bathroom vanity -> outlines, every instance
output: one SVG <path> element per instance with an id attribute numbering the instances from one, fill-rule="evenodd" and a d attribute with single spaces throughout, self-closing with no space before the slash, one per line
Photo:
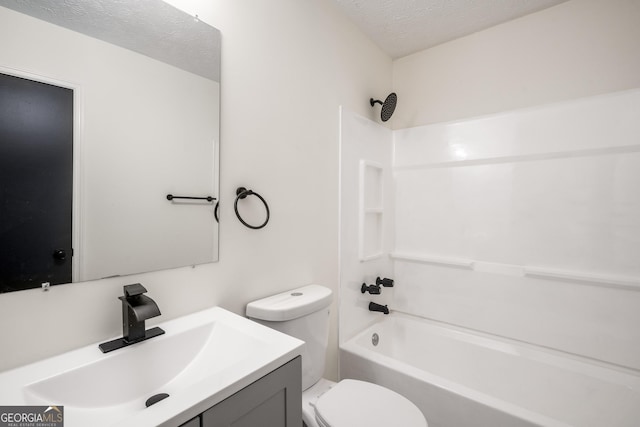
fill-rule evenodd
<path id="1" fill-rule="evenodd" d="M 224 400 L 181 426 L 186 427 L 250 427 L 259 425 L 288 427 L 293 426 L 300 427 L 302 418 L 301 387 L 301 357 L 297 357 L 289 362 Z"/>
<path id="2" fill-rule="evenodd" d="M 301 426 L 302 422 L 301 411 L 301 354 L 303 342 L 215 306 L 203 311 L 158 324 L 165 334 L 107 353 L 102 353 L 95 344 L 0 374 L 0 402 L 4 405 L 64 406 L 65 427 L 90 426 L 222 426 L 237 425 Z M 147 407 L 148 400 L 162 394 L 169 396 Z"/>

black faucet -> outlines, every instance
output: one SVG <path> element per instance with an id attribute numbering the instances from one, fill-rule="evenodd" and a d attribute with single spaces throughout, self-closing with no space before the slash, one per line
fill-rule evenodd
<path id="1" fill-rule="evenodd" d="M 367 286 L 364 282 L 361 286 L 361 293 L 369 292 L 371 294 L 377 295 L 381 293 L 381 290 L 379 285 L 371 285 Z"/>
<path id="2" fill-rule="evenodd" d="M 118 297 L 122 302 L 122 315 L 123 337 L 98 345 L 102 352 L 106 353 L 165 333 L 159 326 L 146 331 L 145 324 L 145 320 L 161 315 L 158 305 L 149 297 L 143 294 L 148 292 L 140 283 L 124 286 L 124 296 Z"/>
<path id="3" fill-rule="evenodd" d="M 384 278 L 377 277 L 376 280 L 376 285 L 380 286 L 381 285 L 385 287 L 393 287 L 394 285 L 394 279 Z"/>
<path id="4" fill-rule="evenodd" d="M 370 302 L 368 307 L 369 311 L 373 311 L 380 312 L 384 313 L 385 315 L 389 314 L 389 310 L 387 306 L 388 305 L 382 305 L 372 302 Z"/>

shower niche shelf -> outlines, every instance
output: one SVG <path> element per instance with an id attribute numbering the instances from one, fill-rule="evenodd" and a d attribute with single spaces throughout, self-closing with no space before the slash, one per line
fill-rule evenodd
<path id="1" fill-rule="evenodd" d="M 383 219 L 384 215 L 383 202 L 383 168 L 381 164 L 366 160 L 360 160 L 359 171 L 359 257 L 360 261 L 366 261 L 376 259 L 383 255 Z"/>

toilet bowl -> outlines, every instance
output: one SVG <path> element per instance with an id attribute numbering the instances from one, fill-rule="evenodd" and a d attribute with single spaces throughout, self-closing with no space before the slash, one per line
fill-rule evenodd
<path id="1" fill-rule="evenodd" d="M 246 309 L 246 316 L 260 323 L 305 341 L 302 357 L 303 421 L 307 427 L 427 427 L 427 421 L 416 405 L 401 395 L 389 389 L 372 383 L 350 379 L 345 379 L 336 383 L 323 378 L 326 351 L 328 343 L 329 312 L 332 296 L 331 289 L 318 285 L 309 285 L 249 303 Z"/>
<path id="2" fill-rule="evenodd" d="M 427 423 L 421 411 L 411 402 L 399 394 L 381 386 L 371 383 L 357 380 L 345 379 L 337 383 L 322 378 L 310 388 L 303 392 L 303 421 L 307 427 L 386 427 L 405 426 L 426 427 Z"/>

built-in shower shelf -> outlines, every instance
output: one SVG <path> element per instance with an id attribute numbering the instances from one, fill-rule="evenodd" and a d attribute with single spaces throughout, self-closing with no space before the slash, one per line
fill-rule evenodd
<path id="1" fill-rule="evenodd" d="M 384 255 L 383 246 L 384 217 L 383 198 L 383 167 L 378 163 L 366 160 L 360 160 L 359 171 L 359 257 L 360 261 L 367 261 L 379 258 Z"/>

